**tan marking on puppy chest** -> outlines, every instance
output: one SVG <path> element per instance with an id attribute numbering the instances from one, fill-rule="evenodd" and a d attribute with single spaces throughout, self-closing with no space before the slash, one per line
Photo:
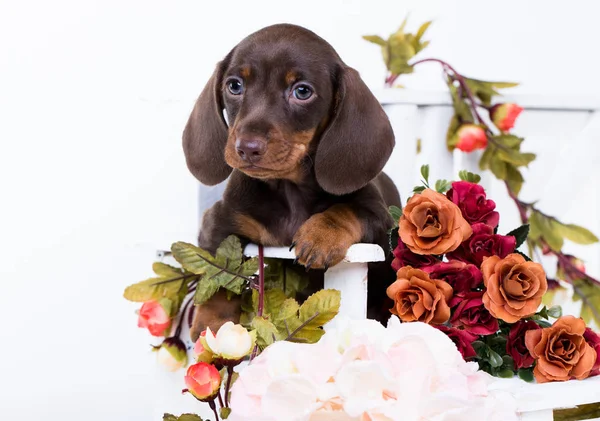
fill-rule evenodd
<path id="1" fill-rule="evenodd" d="M 238 234 L 247 238 L 253 242 L 259 244 L 266 246 L 282 246 L 285 244 L 280 244 L 275 236 L 270 233 L 265 226 L 248 215 L 241 214 L 235 214 L 234 219 Z"/>

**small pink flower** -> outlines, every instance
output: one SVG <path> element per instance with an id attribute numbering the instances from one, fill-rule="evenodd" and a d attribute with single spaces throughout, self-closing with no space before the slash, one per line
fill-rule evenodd
<path id="1" fill-rule="evenodd" d="M 218 393 L 221 383 L 219 372 L 213 365 L 203 362 L 199 362 L 189 367 L 186 376 L 183 378 L 188 389 L 183 392 L 189 392 L 197 399 L 204 402 L 213 400 Z"/>
<path id="2" fill-rule="evenodd" d="M 455 147 L 464 152 L 471 152 L 478 149 L 485 149 L 487 146 L 487 136 L 484 130 L 480 126 L 473 124 L 463 124 L 458 130 L 455 135 Z"/>
<path id="3" fill-rule="evenodd" d="M 498 104 L 494 106 L 490 109 L 490 117 L 498 129 L 504 132 L 508 131 L 514 127 L 515 121 L 524 109 L 516 104 L 510 103 L 504 103 L 502 104 Z"/>
<path id="4" fill-rule="evenodd" d="M 167 310 L 166 310 L 162 304 L 157 301 L 153 300 L 144 303 L 139 311 L 138 318 L 138 327 L 148 329 L 151 335 L 160 337 L 165 335 L 166 332 L 171 325 L 171 320 Z"/>

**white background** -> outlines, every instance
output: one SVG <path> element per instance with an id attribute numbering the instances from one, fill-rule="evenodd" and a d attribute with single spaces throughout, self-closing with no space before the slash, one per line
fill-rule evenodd
<path id="1" fill-rule="evenodd" d="M 218 61 L 244 36 L 264 26 L 280 22 L 303 24 L 330 41 L 347 63 L 359 70 L 370 87 L 379 88 L 385 73 L 378 48 L 361 40 L 363 34 L 392 32 L 410 11 L 412 26 L 429 19 L 436 20 L 428 35 L 433 42 L 426 55 L 443 57 L 465 73 L 484 79 L 516 80 L 523 84 L 515 93 L 553 93 L 600 96 L 597 43 L 600 39 L 600 5 L 597 1 L 506 0 L 498 3 L 475 0 L 404 1 L 306 0 L 301 2 L 265 1 L 80 1 L 0 1 L 0 286 L 0 415 L 3 420 L 158 420 L 160 410 L 180 411 L 165 404 L 178 399 L 176 387 L 159 387 L 156 382 L 168 378 L 154 364 L 154 356 L 148 351 L 151 338 L 136 326 L 135 308 L 120 297 L 124 286 L 149 276 L 155 249 L 168 247 L 175 240 L 194 241 L 197 224 L 196 182 L 186 170 L 179 139 L 193 102 Z M 437 67 L 425 66 L 403 83 L 418 90 L 439 90 L 443 88 Z M 563 164 L 572 167 L 571 185 L 584 170 L 571 161 Z M 598 143 L 590 143 L 590 153 L 598 155 Z M 169 378 L 176 385 L 182 372 Z M 565 200 L 573 201 L 564 187 Z"/>

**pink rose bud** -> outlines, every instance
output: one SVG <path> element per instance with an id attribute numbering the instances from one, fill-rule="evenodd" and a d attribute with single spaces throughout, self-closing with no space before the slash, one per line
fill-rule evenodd
<path id="1" fill-rule="evenodd" d="M 183 392 L 189 392 L 197 399 L 204 402 L 208 402 L 214 400 L 220 388 L 221 380 L 219 372 L 216 367 L 210 364 L 202 362 L 199 362 L 189 367 L 184 380 L 187 387 Z"/>
<path id="2" fill-rule="evenodd" d="M 213 353 L 216 359 L 219 359 L 224 365 L 234 365 L 242 361 L 252 350 L 255 344 L 255 337 L 246 330 L 242 325 L 231 322 L 225 322 L 219 329 L 216 335 L 207 327 L 205 338 L 206 346 L 202 345 Z"/>
<path id="3" fill-rule="evenodd" d="M 570 257 L 571 262 L 575 268 L 584 273 L 586 273 L 586 267 L 584 263 L 581 259 L 574 257 Z"/>
<path id="4" fill-rule="evenodd" d="M 168 309 L 164 308 L 167 307 L 155 300 L 144 302 L 138 314 L 138 327 L 147 328 L 151 335 L 160 337 L 161 336 L 165 336 L 166 331 L 171 327 L 171 321 Z"/>
<path id="5" fill-rule="evenodd" d="M 186 346 L 178 337 L 171 337 L 164 340 L 162 344 L 157 349 L 157 360 L 170 371 L 176 371 L 186 366 L 188 362 Z"/>
<path id="6" fill-rule="evenodd" d="M 471 152 L 478 149 L 485 149 L 487 145 L 487 136 L 484 130 L 480 126 L 473 124 L 464 124 L 456 132 L 454 141 L 456 148 L 464 152 Z"/>
<path id="7" fill-rule="evenodd" d="M 197 356 L 197 362 L 202 362 L 211 363 L 214 359 L 214 355 L 208 346 L 206 339 L 206 329 L 200 335 L 194 346 L 194 352 Z"/>
<path id="8" fill-rule="evenodd" d="M 508 131 L 514 127 L 515 121 L 524 109 L 516 104 L 510 103 L 504 103 L 502 104 L 498 104 L 494 106 L 490 109 L 490 117 L 496 127 L 500 130 L 504 132 Z"/>

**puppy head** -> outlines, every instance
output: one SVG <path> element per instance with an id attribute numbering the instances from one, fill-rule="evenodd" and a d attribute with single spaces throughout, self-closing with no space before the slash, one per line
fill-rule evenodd
<path id="1" fill-rule="evenodd" d="M 313 165 L 317 181 L 324 190 L 333 194 L 346 194 L 363 187 L 381 171 L 390 154 L 394 144 L 393 134 L 388 120 L 380 105 L 354 70 L 346 66 L 328 43 L 313 33 L 301 27 L 285 24 L 268 27 L 251 35 L 236 46 L 218 66 L 197 102 L 184 132 L 184 148 L 189 168 L 200 181 L 206 184 L 215 184 L 225 179 L 234 167 L 249 176 L 262 179 L 289 179 L 298 183 Z M 222 115 L 223 108 L 227 113 L 228 128 Z"/>

